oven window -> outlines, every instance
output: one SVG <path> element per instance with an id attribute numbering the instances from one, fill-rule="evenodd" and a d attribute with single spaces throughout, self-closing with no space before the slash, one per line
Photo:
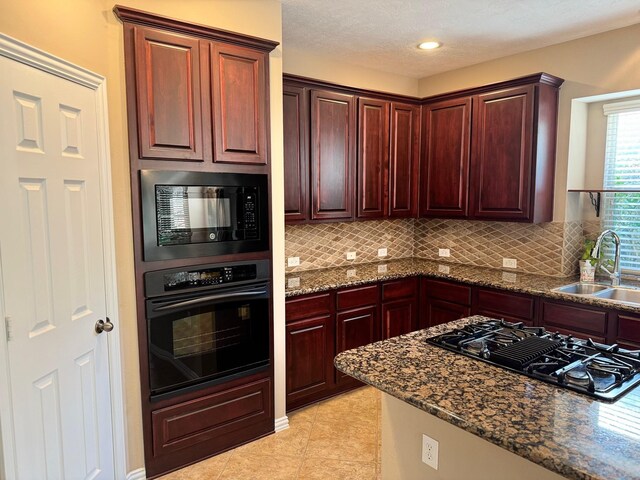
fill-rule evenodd
<path id="1" fill-rule="evenodd" d="M 269 352 L 269 336 L 268 299 L 257 299 L 248 301 L 230 301 L 202 307 L 196 307 L 150 320 L 148 325 L 150 342 L 149 349 L 151 390 L 153 394 L 161 393 L 192 384 L 223 377 L 268 364 Z"/>

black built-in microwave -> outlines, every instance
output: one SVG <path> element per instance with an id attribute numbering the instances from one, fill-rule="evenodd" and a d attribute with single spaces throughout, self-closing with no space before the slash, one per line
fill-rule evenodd
<path id="1" fill-rule="evenodd" d="M 269 250 L 268 227 L 268 195 L 267 176 L 262 174 L 242 174 L 183 171 L 141 170 L 141 189 L 144 253 L 144 261 L 150 261 L 211 256 Z"/>

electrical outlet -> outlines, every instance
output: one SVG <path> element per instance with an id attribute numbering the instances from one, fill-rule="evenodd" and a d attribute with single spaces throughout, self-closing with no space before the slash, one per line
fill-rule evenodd
<path id="1" fill-rule="evenodd" d="M 350 251 L 346 253 L 346 259 L 349 260 L 355 260 L 356 258 L 356 252 L 354 251 Z"/>
<path id="2" fill-rule="evenodd" d="M 442 257 L 450 257 L 450 249 L 439 248 L 439 256 Z"/>
<path id="3" fill-rule="evenodd" d="M 423 433 L 422 440 L 422 461 L 429 466 L 438 471 L 438 452 L 439 442 L 436 440 L 424 434 Z"/>
<path id="4" fill-rule="evenodd" d="M 348 269 L 346 273 L 348 278 L 354 277 L 358 276 L 357 275 L 356 269 Z"/>
<path id="5" fill-rule="evenodd" d="M 387 252 L 387 248 L 379 248 L 378 251 L 378 257 L 386 257 L 388 253 Z"/>
<path id="6" fill-rule="evenodd" d="M 438 272 L 446 274 L 449 274 L 450 272 L 450 267 L 446 265 L 438 265 Z"/>
<path id="7" fill-rule="evenodd" d="M 300 278 L 298 277 L 291 277 L 293 278 L 289 278 L 287 282 L 287 287 L 290 288 L 296 288 L 300 287 Z"/>
<path id="8" fill-rule="evenodd" d="M 380 264 L 382 265 L 378 265 L 377 269 L 378 273 L 387 273 L 388 269 L 388 268 L 387 264 Z"/>
<path id="9" fill-rule="evenodd" d="M 507 258 L 503 258 L 503 267 L 508 268 L 517 268 L 517 260 L 515 259 Z"/>
<path id="10" fill-rule="evenodd" d="M 300 258 L 298 257 L 288 257 L 287 261 L 287 265 L 288 267 L 292 267 L 299 266 L 300 264 Z"/>

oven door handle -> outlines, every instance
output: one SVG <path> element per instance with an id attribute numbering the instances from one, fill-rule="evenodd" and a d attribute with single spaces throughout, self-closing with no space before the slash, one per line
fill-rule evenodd
<path id="1" fill-rule="evenodd" d="M 154 308 L 154 311 L 161 311 L 195 305 L 212 301 L 224 299 L 226 300 L 240 297 L 255 296 L 267 294 L 267 290 L 259 290 L 255 291 L 236 292 L 212 295 L 178 302 Z"/>

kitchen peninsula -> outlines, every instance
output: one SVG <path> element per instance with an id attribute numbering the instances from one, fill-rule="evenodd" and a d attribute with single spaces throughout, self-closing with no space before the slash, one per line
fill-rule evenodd
<path id="1" fill-rule="evenodd" d="M 636 388 L 613 403 L 603 402 L 575 393 L 427 344 L 425 339 L 487 318 L 473 316 L 339 353 L 334 363 L 338 370 L 383 391 L 383 414 L 382 478 L 426 478 L 440 479 L 463 478 L 471 471 L 474 478 L 568 478 L 584 480 L 638 479 L 640 475 L 640 388 Z M 421 433 L 440 439 L 440 463 L 438 472 L 420 462 Z M 485 458 L 478 458 L 477 444 L 470 450 L 468 442 L 479 442 Z"/>

